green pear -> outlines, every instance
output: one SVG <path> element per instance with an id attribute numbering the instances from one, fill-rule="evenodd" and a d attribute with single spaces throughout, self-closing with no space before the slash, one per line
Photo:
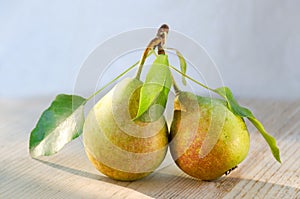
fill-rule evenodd
<path id="1" fill-rule="evenodd" d="M 168 130 L 165 119 L 162 115 L 158 120 L 151 122 L 144 122 L 140 120 L 133 120 L 138 112 L 140 90 L 143 83 L 135 78 L 126 78 L 120 82 L 108 93 L 100 100 L 96 104 L 89 113 L 86 119 L 83 130 L 83 142 L 86 153 L 89 159 L 98 170 L 109 177 L 117 180 L 126 181 L 133 181 L 145 177 L 155 170 L 161 163 L 166 155 L 168 144 Z"/>
<path id="2" fill-rule="evenodd" d="M 180 169 L 190 176 L 203 180 L 213 180 L 218 178 L 234 169 L 240 163 L 245 159 L 248 153 L 250 144 L 249 134 L 244 120 L 240 117 L 233 114 L 227 107 L 225 101 L 218 99 L 197 96 L 188 92 L 181 92 L 175 97 L 174 108 L 174 114 L 170 132 L 170 149 L 172 157 Z"/>

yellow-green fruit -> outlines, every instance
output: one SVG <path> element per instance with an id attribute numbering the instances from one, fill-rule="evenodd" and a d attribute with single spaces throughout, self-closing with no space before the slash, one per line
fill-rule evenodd
<path id="1" fill-rule="evenodd" d="M 89 113 L 86 119 L 83 130 L 83 140 L 86 153 L 89 159 L 99 171 L 111 178 L 124 181 L 131 181 L 139 179 L 148 175 L 158 167 L 164 159 L 168 145 L 168 132 L 166 123 L 163 116 L 156 121 L 150 123 L 146 123 L 141 121 L 133 121 L 138 109 L 139 101 L 139 95 L 142 82 L 136 79 L 132 79 L 126 78 L 119 83 L 95 105 Z"/>
<path id="2" fill-rule="evenodd" d="M 187 92 L 182 92 L 175 98 L 174 109 L 174 116 L 171 127 L 170 138 L 170 149 L 172 156 L 179 168 L 189 175 L 202 180 L 213 180 L 219 178 L 226 172 L 232 169 L 245 159 L 249 150 L 250 141 L 248 131 L 244 121 L 241 117 L 234 115 L 227 107 L 225 101 L 206 97 L 200 97 Z"/>

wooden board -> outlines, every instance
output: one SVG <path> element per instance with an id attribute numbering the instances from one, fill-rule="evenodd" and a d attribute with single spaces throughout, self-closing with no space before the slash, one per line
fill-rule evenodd
<path id="1" fill-rule="evenodd" d="M 0 100 L 0 198 L 269 198 L 300 198 L 300 100 L 295 101 L 255 100 L 241 100 L 242 104 L 251 108 L 272 135 L 276 137 L 281 151 L 282 161 L 281 165 L 275 161 L 267 145 L 263 139 L 253 127 L 249 125 L 251 140 L 250 154 L 242 164 L 228 176 L 213 182 L 206 182 L 193 179 L 179 170 L 168 155 L 162 165 L 156 172 L 141 180 L 133 182 L 120 182 L 109 179 L 97 171 L 88 160 L 84 152 L 82 140 L 79 139 L 67 145 L 64 149 L 54 156 L 35 159 L 30 158 L 28 150 L 29 133 L 35 125 L 42 111 L 48 106 L 52 99 L 46 98 L 36 98 L 23 100 Z"/>

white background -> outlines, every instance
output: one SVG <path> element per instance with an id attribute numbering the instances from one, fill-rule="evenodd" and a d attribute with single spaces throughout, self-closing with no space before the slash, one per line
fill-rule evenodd
<path id="1" fill-rule="evenodd" d="M 238 97 L 263 98 L 296 99 L 300 97 L 300 1 L 294 0 L 265 0 L 243 1 L 238 0 L 184 1 L 175 0 L 157 1 L 83 1 L 78 0 L 50 1 L 37 1 L 32 0 L 22 1 L 11 0 L 9 1 L 0 1 L 0 97 L 5 98 L 28 97 L 43 95 L 53 95 L 64 92 L 69 94 L 73 90 L 80 67 L 93 49 L 112 36 L 133 29 L 149 27 L 155 28 L 164 23 L 169 24 L 170 28 L 185 34 L 201 44 L 208 52 L 217 65 L 221 73 L 224 83 L 232 89 Z"/>

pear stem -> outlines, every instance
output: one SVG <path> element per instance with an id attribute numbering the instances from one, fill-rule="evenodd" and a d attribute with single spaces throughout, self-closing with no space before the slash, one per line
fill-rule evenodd
<path id="1" fill-rule="evenodd" d="M 161 51 L 162 49 L 164 54 L 164 51 L 162 47 L 165 43 L 166 37 L 168 33 L 169 29 L 169 27 L 165 24 L 163 24 L 158 30 L 155 38 L 152 39 L 147 46 L 143 53 L 139 63 L 139 67 L 136 74 L 135 78 L 138 79 L 140 79 L 141 74 L 143 67 L 144 64 L 147 57 L 148 53 L 150 50 L 154 50 L 157 47 L 159 47 L 158 52 L 159 54 L 163 52 Z"/>

